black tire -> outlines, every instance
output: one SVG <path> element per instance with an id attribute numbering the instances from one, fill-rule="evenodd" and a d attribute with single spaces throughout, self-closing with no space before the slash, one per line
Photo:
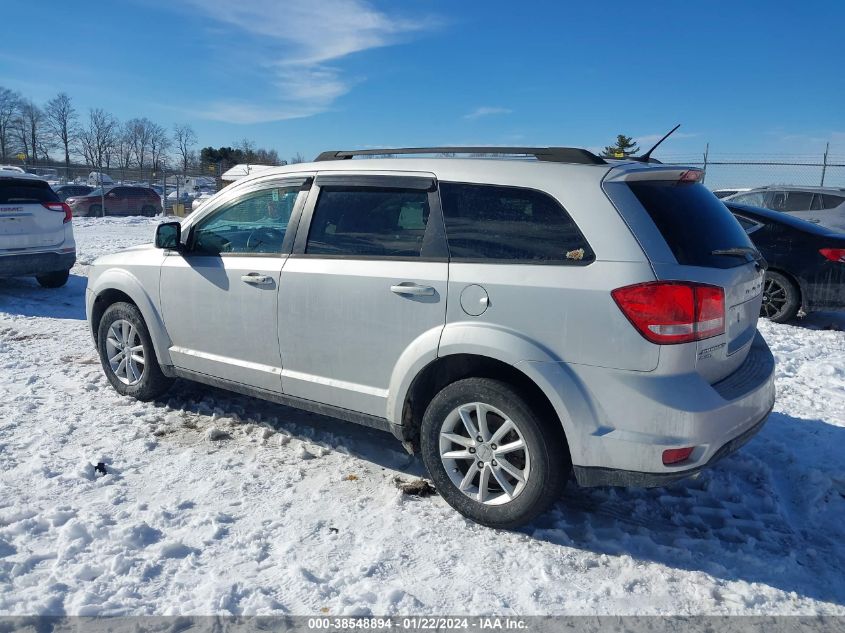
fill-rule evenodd
<path id="1" fill-rule="evenodd" d="M 764 284 L 763 301 L 759 315 L 777 323 L 783 323 L 789 321 L 795 317 L 801 305 L 800 294 L 799 290 L 792 280 L 777 271 L 767 271 Z"/>
<path id="2" fill-rule="evenodd" d="M 142 216 L 149 217 L 153 217 L 156 215 L 156 211 L 155 207 L 147 205 L 142 208 L 141 212 Z"/>
<path id="3" fill-rule="evenodd" d="M 482 378 L 467 378 L 448 385 L 433 398 L 424 415 L 420 432 L 420 446 L 423 460 L 439 493 L 454 509 L 477 523 L 494 528 L 511 529 L 527 523 L 543 512 L 560 496 L 568 478 L 571 467 L 569 452 L 563 432 L 557 419 L 544 420 L 528 405 L 524 396 L 510 384 L 497 380 Z M 505 490 L 495 478 L 492 469 L 496 464 L 496 457 L 485 450 L 487 462 L 481 462 L 481 444 L 465 449 L 475 455 L 468 461 L 453 461 L 450 475 L 440 453 L 442 428 L 451 424 L 458 409 L 476 402 L 491 406 L 508 417 L 516 426 L 527 449 L 521 464 L 513 463 L 521 456 L 509 457 L 509 467 L 530 464 L 523 488 L 512 498 L 498 505 L 485 504 L 465 494 L 452 479 L 466 477 L 468 470 L 482 463 L 487 467 L 492 493 L 502 496 Z M 485 415 L 491 431 L 489 440 L 494 438 L 497 420 L 503 420 L 496 412 L 491 416 Z M 472 480 L 476 489 L 481 489 L 480 472 Z M 499 475 L 505 475 L 500 463 L 498 470 Z M 486 443 L 487 448 L 496 447 L 494 443 Z M 515 492 L 519 485 L 511 481 Z"/>
<path id="4" fill-rule="evenodd" d="M 102 205 L 91 205 L 88 212 L 87 217 L 101 217 L 102 215 L 101 210 L 102 212 Z"/>
<path id="5" fill-rule="evenodd" d="M 37 281 L 43 288 L 58 288 L 63 286 L 68 282 L 70 270 L 61 270 L 35 276 Z"/>
<path id="6" fill-rule="evenodd" d="M 123 302 L 113 304 L 106 309 L 99 322 L 97 333 L 97 346 L 101 363 L 107 378 L 117 392 L 144 401 L 152 400 L 164 394 L 172 384 L 173 380 L 163 374 L 157 360 L 148 330 L 141 314 L 136 306 Z M 112 368 L 109 360 L 107 340 L 111 326 L 118 321 L 128 322 L 136 330 L 143 354 L 143 366 L 137 381 L 131 384 L 124 382 Z"/>

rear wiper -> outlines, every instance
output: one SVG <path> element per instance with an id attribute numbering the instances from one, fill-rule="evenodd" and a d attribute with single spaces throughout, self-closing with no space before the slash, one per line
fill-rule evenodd
<path id="1" fill-rule="evenodd" d="M 716 249 L 710 252 L 713 255 L 717 255 L 741 257 L 750 262 L 754 261 L 760 269 L 767 269 L 767 264 L 761 253 L 756 249 L 752 247 L 730 247 L 732 248 Z"/>

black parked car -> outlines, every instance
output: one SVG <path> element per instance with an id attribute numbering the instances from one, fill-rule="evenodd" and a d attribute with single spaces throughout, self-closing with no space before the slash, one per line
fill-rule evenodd
<path id="1" fill-rule="evenodd" d="M 55 186 L 54 190 L 61 201 L 65 202 L 68 197 L 87 196 L 94 188 L 87 185 L 67 184 Z"/>
<path id="2" fill-rule="evenodd" d="M 743 227 L 768 264 L 761 315 L 775 322 L 784 322 L 793 318 L 801 307 L 804 312 L 845 309 L 845 234 L 775 211 L 723 201 Z"/>

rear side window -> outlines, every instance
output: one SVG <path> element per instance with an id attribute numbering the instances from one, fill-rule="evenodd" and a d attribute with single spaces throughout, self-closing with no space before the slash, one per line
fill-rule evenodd
<path id="1" fill-rule="evenodd" d="M 746 260 L 738 257 L 712 254 L 716 250 L 740 247 L 753 247 L 751 242 L 742 227 L 725 206 L 702 185 L 695 183 L 679 183 L 675 181 L 635 181 L 627 183 L 662 235 L 679 264 L 715 268 L 728 268 L 744 265 Z"/>
<path id="2" fill-rule="evenodd" d="M 29 203 L 56 202 L 60 201 L 57 195 L 47 183 L 43 181 L 23 179 L 13 179 L 0 178 L 0 204 Z"/>
<path id="3" fill-rule="evenodd" d="M 397 257 L 420 257 L 430 210 L 427 191 L 416 189 L 362 187 L 348 186 L 344 187 L 328 186 L 321 189 L 311 223 L 305 253 L 310 254 Z"/>
<path id="4" fill-rule="evenodd" d="M 828 194 L 822 194 L 822 208 L 827 209 L 834 208 L 844 203 L 845 203 L 845 196 L 840 196 Z"/>
<path id="5" fill-rule="evenodd" d="M 575 223 L 561 205 L 549 195 L 536 190 L 501 186 L 440 182 L 440 191 L 450 255 L 454 260 L 493 260 L 528 263 L 550 262 L 567 263 L 588 263 L 594 260 L 594 254 Z"/>

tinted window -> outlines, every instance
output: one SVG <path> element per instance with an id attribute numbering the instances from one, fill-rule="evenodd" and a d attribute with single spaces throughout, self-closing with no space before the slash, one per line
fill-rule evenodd
<path id="1" fill-rule="evenodd" d="M 55 202 L 59 201 L 57 194 L 52 190 L 46 182 L 38 180 L 0 178 L 0 204 L 15 203 L 30 203 Z"/>
<path id="2" fill-rule="evenodd" d="M 594 256 L 581 232 L 560 204 L 547 194 L 534 190 L 511 187 L 441 182 L 440 189 L 450 254 L 455 259 L 506 260 L 529 262 L 552 261 L 559 262 L 592 261 Z"/>
<path id="3" fill-rule="evenodd" d="M 753 246 L 740 225 L 724 205 L 701 184 L 670 181 L 632 181 L 629 186 L 656 225 L 679 264 L 720 268 L 729 268 L 745 264 L 743 258 L 712 254 L 713 250 Z"/>
<path id="4" fill-rule="evenodd" d="M 330 186 L 321 189 L 311 223 L 305 253 L 314 254 L 419 257 L 429 216 L 428 192 L 422 190 L 382 188 L 340 187 Z"/>
<path id="5" fill-rule="evenodd" d="M 731 202 L 733 202 L 750 206 L 764 207 L 765 199 L 765 192 L 755 192 L 744 194 L 731 198 Z"/>
<path id="6" fill-rule="evenodd" d="M 782 210 L 787 211 L 801 211 L 810 210 L 812 206 L 813 193 L 808 192 L 789 191 L 785 193 L 785 199 Z"/>
<path id="7" fill-rule="evenodd" d="M 822 194 L 822 199 L 823 201 L 822 205 L 824 209 L 828 209 L 833 208 L 845 203 L 845 196 L 840 196 L 828 194 Z"/>
<path id="8" fill-rule="evenodd" d="M 293 208 L 299 191 L 299 187 L 276 187 L 250 193 L 224 206 L 199 223 L 192 233 L 192 251 L 212 255 L 230 253 L 240 254 L 271 253 L 281 253 L 282 245 Z"/>

